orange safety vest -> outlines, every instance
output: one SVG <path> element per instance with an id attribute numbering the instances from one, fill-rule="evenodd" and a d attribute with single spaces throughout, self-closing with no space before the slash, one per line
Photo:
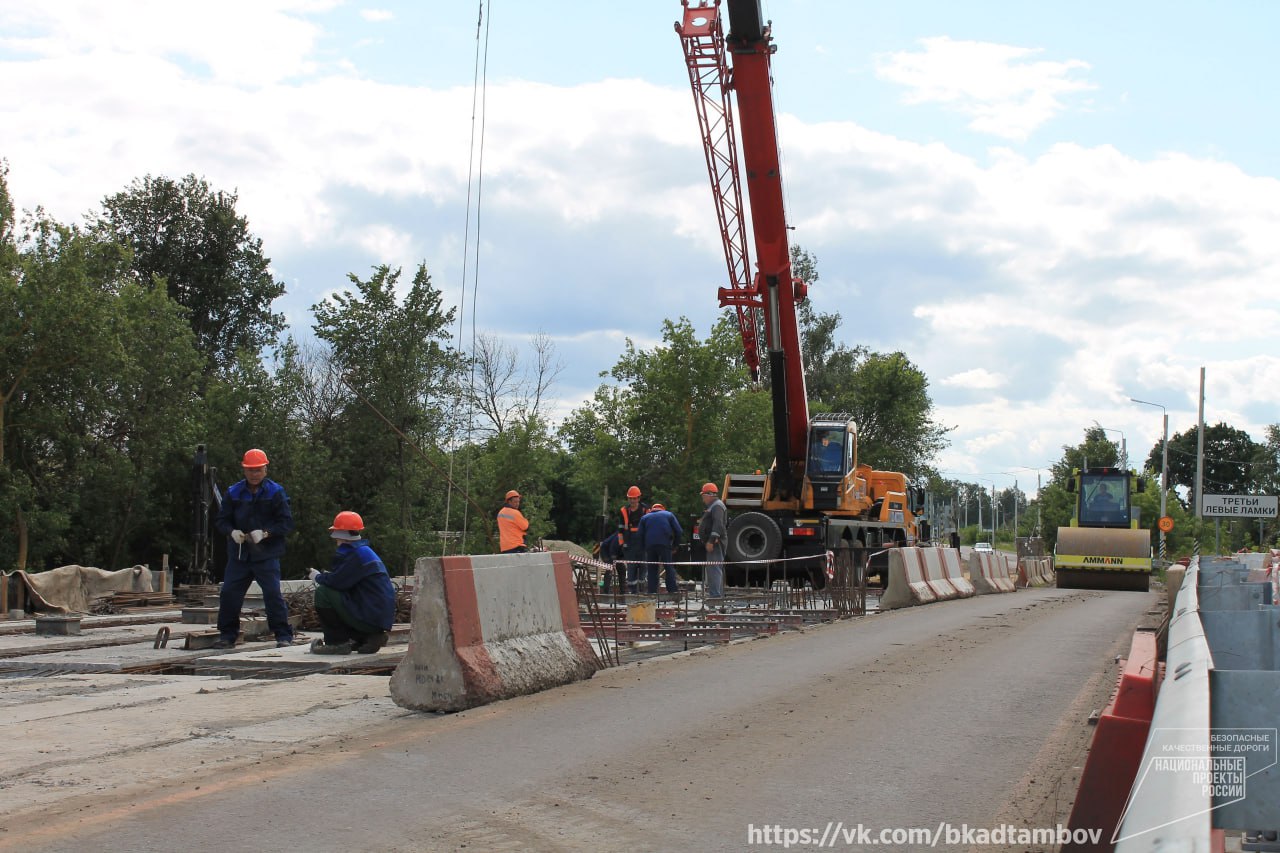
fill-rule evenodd
<path id="1" fill-rule="evenodd" d="M 500 536 L 500 550 L 505 551 L 525 545 L 525 533 L 529 527 L 529 523 L 518 509 L 511 507 L 505 507 L 497 514 L 497 520 Z"/>

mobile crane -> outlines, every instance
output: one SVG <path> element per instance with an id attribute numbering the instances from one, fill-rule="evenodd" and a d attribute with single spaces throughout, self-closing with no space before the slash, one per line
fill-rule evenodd
<path id="1" fill-rule="evenodd" d="M 901 473 L 877 471 L 857 460 L 857 425 L 848 414 L 823 414 L 810 419 L 796 306 L 807 297 L 807 285 L 793 273 L 785 214 L 771 77 L 771 58 L 776 49 L 758 0 L 726 0 L 730 33 L 723 34 L 720 0 L 682 0 L 683 18 L 674 25 L 684 48 L 729 275 L 729 287 L 719 289 L 720 306 L 735 308 L 744 345 L 744 359 L 753 381 L 759 381 L 762 333 L 767 354 L 776 456 L 768 473 L 727 475 L 722 495 L 728 508 L 740 510 L 728 523 L 728 560 L 769 563 L 784 558 L 823 556 L 828 549 L 852 549 L 856 565 L 873 575 L 883 572 L 885 547 L 915 544 L 917 530 L 913 506 L 921 499 Z M 795 583 L 809 579 L 816 589 L 826 584 L 823 560 L 808 559 L 777 564 Z M 740 175 L 745 174 L 757 268 L 751 275 Z M 730 569 L 729 583 L 742 583 L 744 571 Z M 742 133 L 740 169 L 736 129 Z M 735 124 L 731 91 L 738 110 Z"/>

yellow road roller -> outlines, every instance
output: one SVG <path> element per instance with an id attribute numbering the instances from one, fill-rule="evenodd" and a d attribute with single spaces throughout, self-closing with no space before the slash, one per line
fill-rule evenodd
<path id="1" fill-rule="evenodd" d="M 1054 564 L 1058 588 L 1148 591 L 1152 567 L 1151 530 L 1138 528 L 1138 509 L 1130 503 L 1131 494 L 1144 491 L 1144 481 L 1132 471 L 1110 467 L 1075 469 L 1067 490 L 1075 493 L 1074 513 L 1070 526 L 1058 528 L 1054 556 Z"/>

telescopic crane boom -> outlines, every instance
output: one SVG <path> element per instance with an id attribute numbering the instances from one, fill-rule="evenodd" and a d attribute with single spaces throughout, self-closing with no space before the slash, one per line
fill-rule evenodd
<path id="1" fill-rule="evenodd" d="M 757 380 L 761 346 L 767 352 L 776 458 L 769 473 L 727 475 L 722 493 L 727 507 L 740 511 L 728 523 L 727 557 L 745 568 L 730 567 L 729 582 L 741 581 L 750 571 L 785 557 L 781 570 L 796 583 L 809 582 L 817 589 L 827 582 L 822 566 L 829 550 L 876 574 L 887 561 L 885 548 L 915 543 L 917 532 L 910 491 L 903 473 L 876 471 L 857 461 L 857 426 L 849 414 L 824 414 L 810 420 L 797 312 L 808 288 L 792 271 L 771 78 L 771 61 L 775 50 L 770 25 L 762 19 L 760 0 L 682 0 L 683 16 L 676 24 L 686 60 L 729 274 L 729 286 L 719 290 L 720 305 L 737 310 L 746 363 Z M 756 269 L 751 273 L 741 182 L 745 180 Z M 728 12 L 729 34 L 723 35 L 722 5 Z"/>
<path id="2" fill-rule="evenodd" d="M 730 34 L 723 38 L 719 0 L 712 5 L 682 0 L 685 15 L 677 27 L 686 55 L 730 272 L 731 287 L 719 290 L 720 304 L 737 308 L 748 366 L 754 369 L 758 363 L 755 315 L 761 314 L 770 375 L 777 466 L 772 481 L 773 497 L 785 500 L 794 496 L 804 475 L 809 417 L 796 306 L 806 295 L 806 284 L 793 275 L 785 214 L 770 67 L 774 47 L 769 26 L 763 21 L 759 0 L 727 0 Z M 742 232 L 742 210 L 732 108 L 727 94 L 732 90 L 736 97 L 757 270 L 752 277 Z M 725 61 L 732 55 L 732 69 Z"/>

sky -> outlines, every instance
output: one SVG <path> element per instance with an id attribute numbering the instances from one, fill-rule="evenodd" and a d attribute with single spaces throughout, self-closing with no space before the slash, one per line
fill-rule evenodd
<path id="1" fill-rule="evenodd" d="M 1280 5 L 1264 1 L 1041 4 L 846 0 L 765 0 L 776 44 L 773 71 L 790 239 L 818 259 L 813 307 L 840 314 L 845 344 L 905 353 L 928 377 L 937 422 L 953 429 L 935 464 L 946 477 L 1026 490 L 1096 423 L 1139 465 L 1161 436 L 1161 410 L 1129 399 L 1164 405 L 1171 435 L 1196 425 L 1201 367 L 1205 368 L 1205 421 L 1228 423 L 1259 439 L 1279 419 L 1274 394 L 1280 383 L 1280 116 L 1274 108 Z M 672 24 L 683 12 L 676 0 L 638 0 L 606 5 L 543 0 L 537 3 L 337 2 L 330 0 L 116 0 L 0 1 L 0 148 L 17 206 L 76 223 L 143 175 L 197 176 L 231 192 L 288 292 L 276 304 L 299 337 L 310 336 L 311 306 L 383 263 L 411 272 L 423 262 L 450 305 L 462 306 L 464 346 L 475 328 L 530 353 L 533 336 L 548 335 L 566 366 L 554 391 L 560 415 L 588 399 L 632 339 L 640 348 L 660 343 L 663 319 L 685 316 L 705 335 L 719 312 L 715 293 L 727 277 L 681 48 Z"/>

